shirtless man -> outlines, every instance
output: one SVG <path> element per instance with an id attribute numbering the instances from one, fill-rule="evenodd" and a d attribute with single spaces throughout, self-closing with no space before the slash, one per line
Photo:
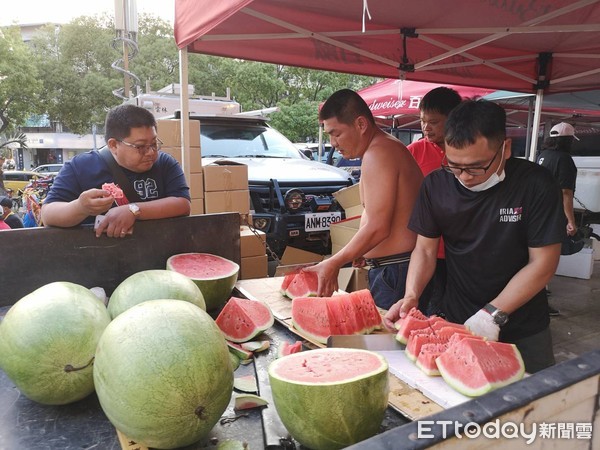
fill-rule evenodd
<path id="1" fill-rule="evenodd" d="M 331 143 L 345 159 L 362 158 L 360 190 L 360 196 L 364 209 L 359 230 L 349 243 L 339 252 L 315 266 L 304 270 L 317 272 L 319 280 L 318 296 L 330 296 L 338 287 L 337 279 L 340 268 L 347 263 L 359 260 L 364 257 L 369 267 L 369 288 L 378 306 L 387 309 L 404 295 L 405 283 L 409 260 L 416 241 L 416 234 L 406 227 L 423 178 L 421 171 L 412 156 L 400 141 L 378 128 L 366 103 L 355 91 L 346 89 L 335 92 L 325 103 L 318 115 L 330 137 Z"/>

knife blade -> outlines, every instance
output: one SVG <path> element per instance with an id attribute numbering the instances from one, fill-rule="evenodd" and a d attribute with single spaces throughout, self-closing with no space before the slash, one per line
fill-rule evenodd
<path id="1" fill-rule="evenodd" d="M 313 266 L 317 264 L 315 261 L 311 263 L 296 264 L 288 265 L 281 265 L 276 268 L 275 272 L 275 276 L 283 276 L 287 275 L 291 273 L 296 273 L 301 271 L 302 269 Z"/>
<path id="2" fill-rule="evenodd" d="M 289 433 L 281 421 L 274 404 L 268 374 L 268 367 L 271 360 L 267 355 L 255 355 L 254 363 L 259 390 L 259 395 L 263 398 L 268 401 L 268 406 L 261 410 L 263 425 L 263 431 L 265 443 L 265 449 L 279 449 L 292 450 L 296 448 L 294 442 Z"/>
<path id="3" fill-rule="evenodd" d="M 333 335 L 328 337 L 327 344 L 328 347 L 356 348 L 374 351 L 385 351 L 404 350 L 405 346 L 396 340 L 394 333 L 381 333 L 383 334 L 361 335 Z"/>

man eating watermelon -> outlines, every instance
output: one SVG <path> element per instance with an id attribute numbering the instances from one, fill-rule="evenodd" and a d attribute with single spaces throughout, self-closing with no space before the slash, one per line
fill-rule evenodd
<path id="1" fill-rule="evenodd" d="M 419 236 L 409 264 L 405 295 L 385 314 L 384 323 L 389 327 L 418 303 L 419 297 L 434 272 L 439 241 L 442 236 L 445 243 L 447 267 L 447 284 L 441 304 L 442 313 L 452 322 L 463 323 L 475 333 L 487 338 L 515 344 L 521 353 L 527 371 L 532 373 L 554 364 L 554 358 L 549 323 L 546 285 L 553 276 L 558 264 L 565 225 L 560 188 L 550 173 L 532 162 L 511 157 L 511 140 L 506 138 L 506 114 L 501 107 L 491 102 L 466 100 L 450 112 L 445 127 L 446 153 L 440 170 L 430 173 L 425 179 L 408 225 Z"/>
<path id="2" fill-rule="evenodd" d="M 42 223 L 47 226 L 70 227 L 82 224 L 94 224 L 95 216 L 104 215 L 95 230 L 97 237 L 104 233 L 111 237 L 122 238 L 131 233 L 136 220 L 157 219 L 188 215 L 190 211 L 190 193 L 181 167 L 173 157 L 160 151 L 160 142 L 157 137 L 155 118 L 149 110 L 132 105 L 120 105 L 107 113 L 105 128 L 105 138 L 110 154 L 131 185 L 115 187 L 114 171 L 98 150 L 90 151 L 76 156 L 66 163 L 54 182 L 42 206 Z M 127 192 L 128 187 L 137 199 L 125 198 L 123 191 Z"/>

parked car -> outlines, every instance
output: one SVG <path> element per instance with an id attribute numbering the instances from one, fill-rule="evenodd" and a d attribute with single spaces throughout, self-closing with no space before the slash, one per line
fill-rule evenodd
<path id="1" fill-rule="evenodd" d="M 63 167 L 63 164 L 46 164 L 38 166 L 36 168 L 32 169 L 32 171 L 42 175 L 57 175 L 62 167 Z"/>
<path id="2" fill-rule="evenodd" d="M 26 171 L 8 170 L 3 172 L 3 177 L 5 189 L 10 189 L 13 191 L 13 195 L 17 196 L 19 190 L 23 190 L 29 183 L 33 179 L 41 176 L 41 174 L 36 172 L 30 171 Z"/>
<path id="3" fill-rule="evenodd" d="M 322 254 L 330 254 L 329 224 L 344 218 L 344 213 L 333 197 L 333 193 L 356 182 L 345 170 L 309 160 L 284 136 L 268 125 L 267 120 L 261 117 L 224 116 L 192 116 L 191 119 L 200 119 L 202 163 L 207 165 L 221 158 L 248 165 L 250 200 L 254 227 L 266 233 L 269 248 L 280 257 L 287 245 Z"/>
<path id="4" fill-rule="evenodd" d="M 347 172 L 358 182 L 360 178 L 361 169 L 360 168 L 362 160 L 358 158 L 348 160 L 343 158 L 341 154 L 330 144 L 327 143 L 323 144 L 323 148 L 320 162 L 340 168 Z M 299 143 L 294 144 L 303 154 L 310 155 L 310 158 L 316 161 L 318 160 L 318 143 Z"/>

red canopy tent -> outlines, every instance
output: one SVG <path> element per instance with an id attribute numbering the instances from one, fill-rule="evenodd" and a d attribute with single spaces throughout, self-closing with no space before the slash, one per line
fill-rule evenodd
<path id="1" fill-rule="evenodd" d="M 326 0 L 175 0 L 175 38 L 185 60 L 187 51 L 287 65 L 389 78 L 396 78 L 533 93 L 537 95 L 534 131 L 539 128 L 541 105 L 544 93 L 594 89 L 600 88 L 600 0 L 512 0 L 508 2 L 456 0 L 448 4 L 435 0 Z M 186 66 L 183 62 L 181 83 L 187 83 Z M 182 112 L 188 111 L 182 103 Z"/>

